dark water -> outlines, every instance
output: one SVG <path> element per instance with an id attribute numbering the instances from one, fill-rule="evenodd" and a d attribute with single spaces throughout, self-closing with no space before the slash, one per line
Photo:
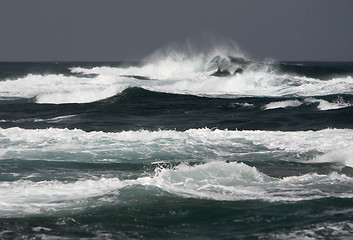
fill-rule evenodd
<path id="1" fill-rule="evenodd" d="M 166 57 L 151 62 L 137 63 L 0 63 L 0 217 L 0 239 L 351 239 L 353 228 L 353 62 L 290 62 L 274 63 L 238 62 L 224 56 L 215 61 L 211 58 L 173 59 Z M 211 76 L 217 70 L 225 74 L 221 77 Z"/>

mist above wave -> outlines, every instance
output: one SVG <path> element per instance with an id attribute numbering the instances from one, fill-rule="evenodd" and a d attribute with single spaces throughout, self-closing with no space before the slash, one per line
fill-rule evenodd
<path id="1" fill-rule="evenodd" d="M 234 44 L 230 42 L 219 44 L 210 44 L 205 47 L 199 47 L 194 44 L 179 45 L 166 47 L 145 58 L 137 65 L 114 67 L 104 66 L 89 68 L 77 67 L 71 68 L 72 76 L 57 74 L 38 75 L 29 73 L 27 76 L 5 81 L 0 81 L 0 98 L 33 98 L 38 103 L 88 103 L 108 98 L 120 93 L 125 89 L 131 87 L 140 87 L 152 91 L 181 94 L 188 94 L 200 96 L 222 98 L 236 98 L 240 96 L 319 96 L 333 94 L 351 94 L 353 90 L 353 78 L 348 75 L 323 80 L 315 78 L 302 76 L 286 72 L 281 72 L 275 63 L 271 62 L 264 63 L 252 61 Z"/>

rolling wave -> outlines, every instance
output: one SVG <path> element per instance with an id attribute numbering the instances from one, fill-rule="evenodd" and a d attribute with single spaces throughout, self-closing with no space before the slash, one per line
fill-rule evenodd
<path id="1" fill-rule="evenodd" d="M 210 55 L 204 54 L 193 56 L 186 56 L 178 54 L 172 54 L 136 65 L 128 66 L 101 66 L 89 68 L 71 67 L 71 75 L 63 74 L 35 74 L 31 73 L 23 77 L 0 81 L 0 97 L 9 99 L 26 98 L 34 98 L 36 103 L 52 103 L 56 104 L 69 103 L 88 103 L 108 98 L 118 94 L 130 87 L 140 87 L 151 91 L 180 94 L 185 94 L 215 98 L 235 98 L 247 96 L 258 97 L 321 96 L 335 94 L 353 94 L 353 79 L 351 75 L 339 75 L 340 71 L 332 72 L 332 78 L 322 79 L 281 71 L 280 64 L 270 63 L 258 63 L 227 55 Z"/>
<path id="2" fill-rule="evenodd" d="M 169 193 L 181 197 L 201 199 L 209 199 L 219 201 L 232 201 L 257 200 L 271 202 L 293 202 L 333 197 L 340 198 L 353 198 L 352 188 L 353 178 L 335 172 L 325 175 L 313 173 L 300 176 L 292 176 L 281 178 L 273 178 L 243 163 L 214 161 L 207 163 L 190 166 L 183 164 L 179 165 L 174 168 L 156 168 L 154 173 L 149 176 L 123 180 L 115 177 L 105 178 L 82 179 L 72 182 L 63 182 L 55 180 L 38 182 L 26 180 L 7 182 L 3 180 L 0 184 L 0 217 L 16 217 L 32 215 L 55 215 L 70 214 L 105 205 L 119 205 L 128 204 L 118 200 L 124 198 L 124 189 L 129 189 L 128 195 L 133 195 L 134 201 L 143 201 L 146 195 L 164 194 Z M 333 185 L 340 186 L 333 189 Z"/>
<path id="3" fill-rule="evenodd" d="M 353 167 L 352 151 L 353 147 L 353 130 L 343 129 L 328 129 L 317 131 L 300 131 L 294 132 L 272 131 L 242 131 L 199 129 L 192 129 L 182 132 L 170 130 L 149 131 L 145 130 L 135 131 L 126 131 L 114 133 L 96 132 L 86 132 L 82 130 L 54 129 L 22 129 L 17 128 L 0 129 L 0 143 L 2 147 L 0 151 L 0 159 L 10 159 L 49 160 L 60 161 L 65 160 L 83 162 L 151 162 L 158 160 L 170 162 L 181 162 L 185 160 L 194 161 L 211 161 L 215 159 L 220 159 L 226 161 L 233 161 L 237 160 L 248 161 L 257 156 L 268 155 L 266 159 L 274 158 L 278 160 L 287 161 L 289 159 L 304 163 L 308 161 L 320 162 L 331 162 Z M 283 156 L 277 154 L 283 152 Z"/>
<path id="4" fill-rule="evenodd" d="M 353 63 L 275 62 L 256 62 L 229 48 L 206 48 L 206 51 L 177 51 L 173 49 L 162 50 L 138 63 L 0 63 L 0 206 L 0 238 L 12 239 L 21 238 L 116 238 L 128 239 L 165 237 L 182 238 L 202 235 L 211 238 L 262 238 L 266 239 L 313 238 L 347 238 L 352 231 L 351 209 L 353 174 L 353 132 L 352 128 L 353 94 Z"/>

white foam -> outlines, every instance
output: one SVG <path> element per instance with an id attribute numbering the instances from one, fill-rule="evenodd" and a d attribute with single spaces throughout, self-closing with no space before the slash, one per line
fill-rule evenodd
<path id="1" fill-rule="evenodd" d="M 10 128 L 8 129 L 0 129 L 0 141 L 1 147 L 0 154 L 0 158 L 49 159 L 57 160 L 66 159 L 81 161 L 116 161 L 129 160 L 139 161 L 140 159 L 144 161 L 149 158 L 155 162 L 155 158 L 168 157 L 183 159 L 192 156 L 196 159 L 200 159 L 210 157 L 214 157 L 216 153 L 221 156 L 233 154 L 223 150 L 230 145 L 234 147 L 241 144 L 223 142 L 222 136 L 213 135 L 211 130 L 193 130 L 184 132 L 170 131 L 156 131 L 152 132 L 143 130 L 135 132 L 131 131 L 116 133 L 92 132 L 85 132 L 81 130 L 55 129 L 54 128 L 46 129 L 27 130 L 19 128 Z M 227 144 L 223 148 L 221 144 Z"/>
<path id="2" fill-rule="evenodd" d="M 91 69 L 77 68 L 72 70 L 75 72 L 80 72 L 88 74 L 95 74 L 109 76 L 115 76 L 134 75 L 145 76 L 156 81 L 133 82 L 138 86 L 153 91 L 182 94 L 191 94 L 200 96 L 215 97 L 228 97 L 230 98 L 242 96 L 286 96 L 290 95 L 297 96 L 316 96 L 334 94 L 353 93 L 353 78 L 349 76 L 341 78 L 335 78 L 324 81 L 317 79 L 278 73 L 270 64 L 260 64 L 254 63 L 244 66 L 243 73 L 227 77 L 214 77 L 209 75 L 215 72 L 217 67 L 210 68 L 210 64 L 216 55 L 222 59 L 226 59 L 230 56 L 240 57 L 244 58 L 244 54 L 232 43 L 231 44 L 217 45 L 212 44 L 201 50 L 197 45 L 176 46 L 168 47 L 158 51 L 146 59 L 141 66 L 121 68 L 98 67 Z"/>
<path id="3" fill-rule="evenodd" d="M 136 189 L 140 192 L 134 197 L 134 201 L 144 201 L 143 192 L 161 195 L 161 192 L 167 192 L 181 197 L 209 199 L 221 201 L 260 200 L 273 202 L 278 201 L 298 201 L 330 197 L 353 198 L 352 184 L 353 179 L 343 174 L 333 173 L 328 175 L 310 174 L 281 178 L 272 178 L 260 172 L 255 168 L 242 163 L 214 161 L 208 163 L 191 166 L 182 164 L 172 169 L 157 168 L 155 173 L 150 176 L 126 180 L 120 180 L 114 177 L 110 178 L 81 179 L 75 182 L 45 181 L 40 182 L 26 181 L 0 182 L 0 216 L 21 216 L 43 214 L 54 214 L 65 211 L 81 211 L 89 207 L 99 206 L 103 204 L 119 203 L 119 197 L 125 193 L 121 190 L 127 186 L 130 190 Z M 159 192 L 149 190 L 158 188 Z M 333 189 L 333 185 L 340 186 Z M 141 189 L 141 185 L 147 187 Z"/>
<path id="4" fill-rule="evenodd" d="M 344 154 L 346 161 L 328 153 L 338 153 L 353 148 L 353 129 L 328 129 L 317 131 L 301 131 L 293 132 L 271 131 L 236 131 L 226 130 L 192 129 L 182 132 L 170 130 L 149 131 L 145 130 L 137 131 L 127 131 L 114 133 L 96 132 L 87 132 L 80 130 L 57 129 L 53 128 L 45 129 L 34 129 L 9 128 L 0 130 L 0 159 L 11 158 L 56 160 L 97 161 L 141 161 L 172 160 L 195 159 L 193 160 L 234 159 L 245 154 L 258 154 L 260 159 L 264 152 L 270 154 L 274 151 L 294 154 L 309 153 L 310 158 L 327 155 L 331 162 L 336 162 L 350 166 L 352 159 L 349 154 Z M 301 161 L 307 161 L 311 159 L 305 158 Z"/>
<path id="5" fill-rule="evenodd" d="M 302 103 L 301 101 L 297 100 L 285 100 L 287 101 L 272 102 L 268 104 L 267 103 L 264 107 L 265 110 L 281 108 L 292 107 L 296 107 L 301 105 Z"/>
<path id="6" fill-rule="evenodd" d="M 230 107 L 243 106 L 241 107 L 251 108 L 255 106 L 255 105 L 250 103 L 244 102 L 246 103 L 242 103 L 234 102 L 236 103 L 232 103 L 231 102 Z"/>
<path id="7" fill-rule="evenodd" d="M 208 198 L 218 200 L 240 200 L 245 198 L 250 199 L 259 199 L 265 194 L 264 183 L 271 181 L 271 178 L 259 172 L 254 167 L 250 167 L 242 163 L 233 163 L 217 162 L 217 161 L 191 167 L 186 165 L 181 165 L 174 169 L 159 169 L 154 177 L 147 177 L 138 179 L 138 182 L 143 185 L 149 185 L 157 187 L 174 194 L 186 197 Z"/>
<path id="8" fill-rule="evenodd" d="M 14 80 L 0 81 L 0 99 L 25 98 L 35 98 L 37 103 L 84 103 L 96 101 L 114 96 L 129 87 L 141 87 L 153 91 L 182 94 L 190 94 L 200 96 L 234 98 L 246 96 L 270 96 L 274 97 L 293 96 L 319 96 L 333 94 L 353 94 L 353 78 L 349 76 L 322 80 L 279 73 L 269 64 L 252 63 L 244 66 L 243 72 L 226 77 L 219 77 L 211 76 L 217 69 L 210 67 L 210 61 L 216 56 L 223 58 L 229 56 L 244 57 L 239 51 L 234 51 L 230 48 L 215 47 L 210 50 L 197 52 L 189 51 L 185 52 L 174 49 L 155 54 L 143 62 L 140 66 L 120 67 L 96 67 L 88 69 L 80 67 L 71 69 L 73 73 L 96 74 L 96 77 L 88 77 L 66 76 L 61 74 L 37 75 L 30 74 L 25 77 Z M 346 107 L 352 105 L 340 102 L 329 104 L 321 100 L 319 108 L 323 110 Z M 151 80 L 143 81 L 129 77 L 128 76 L 145 76 Z M 286 107 L 297 103 L 287 103 Z"/>
<path id="9" fill-rule="evenodd" d="M 80 180 L 76 182 L 68 183 L 56 181 L 47 181 L 37 182 L 27 181 L 5 182 L 0 182 L 0 216 L 17 216 L 26 215 L 55 212 L 68 209 L 71 210 L 79 210 L 85 207 L 85 202 L 91 198 L 103 195 L 113 191 L 116 191 L 125 185 L 118 178 L 101 178 L 97 180 Z"/>
<path id="10" fill-rule="evenodd" d="M 251 64 L 245 68 L 243 73 L 225 77 L 219 77 L 209 76 L 214 72 L 205 69 L 207 61 L 205 57 L 198 56 L 190 59 L 159 59 L 158 62 L 147 63 L 139 67 L 132 67 L 124 69 L 120 68 L 113 69 L 105 67 L 101 68 L 87 69 L 80 68 L 74 70 L 86 73 L 103 74 L 119 76 L 128 75 L 138 75 L 148 77 L 155 80 L 149 81 L 141 81 L 137 82 L 131 78 L 131 86 L 138 86 L 152 91 L 181 94 L 188 94 L 200 96 L 213 97 L 233 98 L 247 96 L 270 96 L 274 97 L 291 96 L 317 96 L 333 94 L 351 94 L 353 91 L 353 77 L 335 78 L 324 81 L 317 79 L 295 76 L 277 73 L 267 65 Z"/>
<path id="11" fill-rule="evenodd" d="M 311 160 L 311 162 L 332 162 L 341 164 L 344 166 L 348 166 L 353 168 L 353 146 L 348 147 L 350 148 L 345 148 L 333 150 L 322 155 L 316 157 Z"/>
<path id="12" fill-rule="evenodd" d="M 308 98 L 304 101 L 311 103 L 318 103 L 317 109 L 325 111 L 327 110 L 331 110 L 344 108 L 352 106 L 352 104 L 351 103 L 343 102 L 345 101 L 341 98 L 338 98 L 338 99 L 332 102 L 329 102 L 325 100 L 321 99 L 312 98 Z"/>
<path id="13" fill-rule="evenodd" d="M 214 161 L 205 164 L 192 166 L 181 165 L 174 169 L 160 169 L 153 178 L 148 177 L 137 179 L 138 182 L 143 185 L 155 186 L 163 190 L 180 196 L 196 198 L 204 198 L 218 200 L 226 200 L 230 201 L 247 200 L 284 201 L 297 201 L 321 198 L 326 197 L 353 197 L 353 192 L 350 186 L 353 182 L 353 179 L 344 175 L 333 173 L 328 175 L 310 174 L 299 176 L 287 177 L 282 179 L 272 178 L 258 171 L 255 167 L 251 167 L 245 164 L 234 162 L 230 163 Z M 339 189 L 332 189 L 332 184 L 338 184 L 342 187 Z"/>
<path id="14" fill-rule="evenodd" d="M 242 58 L 246 58 L 245 54 L 239 48 L 233 41 L 217 39 L 213 37 L 208 36 L 200 41 L 195 42 L 191 41 L 187 41 L 186 43 L 178 44 L 170 44 L 160 49 L 143 59 L 143 64 L 140 69 L 142 75 L 146 74 L 151 77 L 154 76 L 158 79 L 168 79 L 172 78 L 181 79 L 185 78 L 190 79 L 198 76 L 198 73 L 202 73 L 202 77 L 207 73 L 217 70 L 217 66 L 212 67 L 211 61 L 214 57 L 219 56 L 224 59 L 226 59 L 230 56 L 236 56 Z"/>
<path id="15" fill-rule="evenodd" d="M 320 110 L 324 111 L 344 108 L 352 106 L 352 104 L 348 102 L 346 102 L 340 97 L 333 101 L 334 102 L 329 102 L 325 100 L 321 99 L 313 98 L 307 98 L 303 100 L 305 101 L 293 100 L 288 100 L 284 101 L 272 102 L 264 106 L 265 110 L 281 108 L 292 107 L 296 107 L 301 105 L 305 103 L 318 104 L 317 107 Z"/>
<path id="16" fill-rule="evenodd" d="M 56 104 L 63 103 L 82 103 L 91 102 L 110 97 L 115 95 L 125 89 L 128 86 L 122 82 L 119 84 L 113 76 L 99 76 L 95 78 L 90 78 L 59 75 L 50 74 L 48 75 L 34 75 L 30 74 L 25 77 L 14 80 L 0 81 L 0 96 L 7 97 L 36 98 L 36 103 L 52 103 Z"/>

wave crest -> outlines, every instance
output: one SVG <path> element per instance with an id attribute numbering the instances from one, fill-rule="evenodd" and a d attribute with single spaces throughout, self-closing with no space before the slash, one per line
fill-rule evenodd
<path id="1" fill-rule="evenodd" d="M 353 94 L 353 77 L 348 75 L 326 79 L 322 79 L 297 75 L 289 72 L 281 72 L 279 64 L 267 62 L 263 63 L 251 61 L 233 44 L 218 45 L 214 44 L 205 48 L 186 45 L 188 47 L 168 47 L 153 54 L 136 65 L 112 67 L 107 66 L 90 68 L 76 67 L 71 69 L 72 75 L 55 74 L 41 75 L 35 75 L 31 74 L 14 80 L 0 81 L 0 98 L 35 98 L 37 103 L 88 103 L 108 98 L 120 93 L 125 89 L 131 87 L 139 87 L 152 91 L 168 93 L 185 94 L 208 97 L 221 98 L 235 98 L 247 96 L 296 97 L 300 96 L 307 97 L 335 94 Z M 333 107 L 321 102 L 319 108 L 323 110 Z"/>
<path id="2" fill-rule="evenodd" d="M 88 208 L 92 208 L 107 204 L 124 204 L 119 201 L 120 197 L 125 198 L 123 188 L 130 188 L 128 195 L 136 201 L 145 201 L 144 194 L 157 194 L 153 189 L 159 189 L 158 196 L 162 192 L 167 192 L 175 195 L 189 198 L 208 199 L 220 201 L 231 201 L 258 200 L 271 202 L 284 201 L 298 201 L 332 197 L 338 197 L 353 198 L 352 186 L 353 179 L 343 174 L 333 173 L 326 175 L 322 175 L 314 173 L 283 178 L 272 178 L 258 171 L 255 167 L 251 167 L 243 163 L 216 161 L 193 166 L 181 165 L 171 169 L 157 168 L 154 175 L 132 179 L 121 180 L 117 178 L 111 178 L 81 179 L 75 182 L 47 181 L 36 182 L 30 181 L 1 182 L 0 187 L 0 216 L 12 217 L 17 216 L 61 213 L 65 212 L 82 211 Z M 332 188 L 332 184 L 339 184 L 340 188 Z M 141 194 L 141 186 L 146 187 Z M 134 193 L 134 189 L 139 189 L 138 193 Z"/>

